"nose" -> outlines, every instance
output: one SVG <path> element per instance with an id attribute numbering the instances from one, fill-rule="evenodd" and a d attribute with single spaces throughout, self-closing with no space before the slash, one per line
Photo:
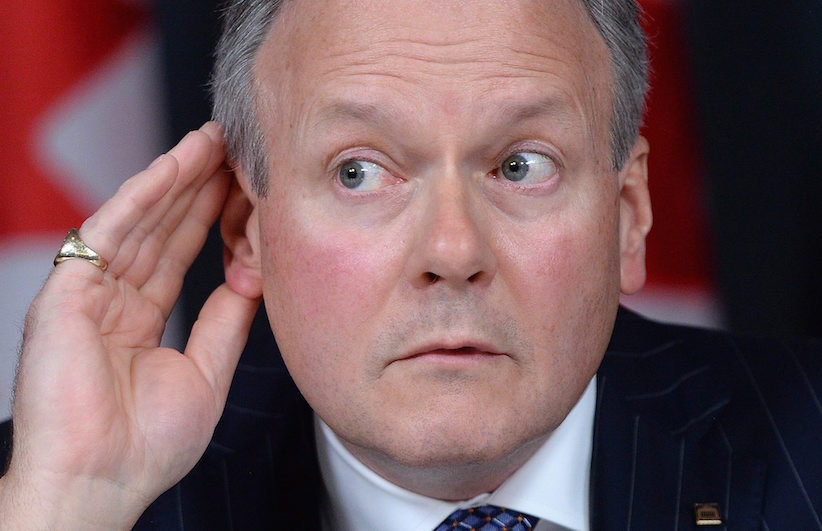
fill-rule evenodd
<path id="1" fill-rule="evenodd" d="M 418 288 L 441 283 L 460 289 L 473 285 L 477 287 L 487 285 L 496 273 L 497 263 L 490 240 L 490 227 L 484 212 L 481 198 L 472 193 L 470 180 L 453 172 L 432 180 L 424 198 L 423 218 L 417 227 L 416 244 L 408 264 L 413 284 Z"/>

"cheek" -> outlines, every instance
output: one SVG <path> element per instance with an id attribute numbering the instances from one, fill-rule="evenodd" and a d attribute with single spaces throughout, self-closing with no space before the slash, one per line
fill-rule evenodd
<path id="1" fill-rule="evenodd" d="M 391 238 L 340 227 L 339 221 L 324 221 L 321 213 L 289 210 L 266 216 L 261 232 L 266 235 L 263 246 L 264 295 L 271 325 L 286 362 L 297 380 L 302 371 L 350 371 L 361 362 L 366 342 L 377 322 L 377 318 L 392 286 L 390 279 L 396 275 L 391 252 L 396 253 L 395 247 L 381 243 Z"/>
<path id="2" fill-rule="evenodd" d="M 368 281 L 374 268 L 373 255 L 356 241 L 331 234 L 324 238 L 318 238 L 299 230 L 280 236 L 278 241 L 270 243 L 266 275 L 271 281 L 271 294 L 275 300 L 279 300 L 291 317 L 310 324 L 326 326 L 336 321 L 345 321 L 351 318 L 351 313 L 343 309 L 354 300 L 357 307 L 367 302 Z"/>
<path id="3" fill-rule="evenodd" d="M 554 341 L 561 336 L 577 344 L 597 319 L 614 312 L 618 301 L 619 271 L 618 235 L 616 209 L 604 196 L 591 204 L 579 204 L 515 232 L 505 243 L 508 271 L 500 271 L 507 277 L 516 297 L 521 319 L 529 322 L 538 342 Z"/>

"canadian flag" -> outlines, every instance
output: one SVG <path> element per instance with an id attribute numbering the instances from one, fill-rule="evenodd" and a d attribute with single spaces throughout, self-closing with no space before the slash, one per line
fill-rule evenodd
<path id="1" fill-rule="evenodd" d="M 162 111 L 161 60 L 157 37 L 153 32 L 148 2 L 104 0 L 3 0 L 0 10 L 0 119 L 4 131 L 0 135 L 0 196 L 4 205 L 0 209 L 0 278 L 3 284 L 0 311 L 0 420 L 10 415 L 10 392 L 26 309 L 50 271 L 52 259 L 68 228 L 76 227 L 106 199 L 114 193 L 123 180 L 142 168 L 168 145 Z"/>

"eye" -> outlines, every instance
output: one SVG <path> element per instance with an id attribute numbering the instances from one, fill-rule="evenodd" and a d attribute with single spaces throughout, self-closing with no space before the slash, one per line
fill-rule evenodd
<path id="1" fill-rule="evenodd" d="M 340 166 L 338 177 L 340 183 L 347 189 L 365 192 L 376 190 L 384 186 L 391 184 L 393 180 L 387 170 L 378 164 L 362 160 L 351 160 L 344 163 Z"/>
<path id="2" fill-rule="evenodd" d="M 518 152 L 506 158 L 497 171 L 506 179 L 513 182 L 525 184 L 537 184 L 548 180 L 556 174 L 558 170 L 554 161 L 548 156 L 532 152 Z"/>

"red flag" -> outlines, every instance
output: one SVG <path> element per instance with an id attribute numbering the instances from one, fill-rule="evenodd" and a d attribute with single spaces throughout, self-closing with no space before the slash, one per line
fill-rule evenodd
<path id="1" fill-rule="evenodd" d="M 159 51 L 147 9 L 134 2 L 127 3 L 110 0 L 51 0 L 44 2 L 5 0 L 0 8 L 0 113 L 3 133 L 0 137 L 0 194 L 4 204 L 0 212 L 0 241 L 5 252 L 0 257 L 0 276 L 4 283 L 4 296 L 0 301 L 0 414 L 0 420 L 9 414 L 9 391 L 25 309 L 51 269 L 51 261 L 67 229 L 78 225 L 117 189 L 123 180 L 143 167 L 166 146 L 162 119 Z"/>
<path id="2" fill-rule="evenodd" d="M 624 303 L 650 316 L 665 320 L 715 326 L 720 326 L 719 306 L 714 284 L 707 213 L 703 183 L 704 169 L 699 147 L 686 44 L 683 32 L 683 2 L 667 0 L 639 0 L 645 13 L 643 25 L 650 42 L 649 51 L 651 62 L 651 88 L 643 133 L 650 142 L 649 171 L 649 185 L 654 213 L 654 225 L 647 242 L 647 259 L 648 279 L 646 287 L 637 295 L 622 298 Z"/>

